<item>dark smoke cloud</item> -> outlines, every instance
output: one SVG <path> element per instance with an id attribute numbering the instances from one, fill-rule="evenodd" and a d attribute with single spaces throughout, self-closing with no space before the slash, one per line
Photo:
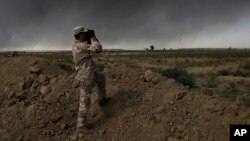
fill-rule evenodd
<path id="1" fill-rule="evenodd" d="M 70 45 L 73 39 L 73 35 L 72 27 L 79 25 L 84 25 L 85 27 L 95 29 L 98 37 L 108 49 L 111 44 L 119 45 L 115 48 L 125 47 L 118 44 L 126 45 L 130 49 L 142 49 L 140 44 L 144 45 L 150 43 L 156 44 L 160 46 L 166 45 L 184 38 L 196 37 L 200 32 L 204 32 L 208 34 L 217 34 L 222 31 L 235 24 L 242 19 L 247 18 L 249 10 L 250 4 L 247 0 L 153 0 L 149 1 L 141 0 L 135 0 L 131 1 L 127 0 L 120 1 L 116 0 L 93 0 L 89 1 L 79 0 L 66 0 L 62 1 L 56 0 L 27 0 L 23 1 L 19 0 L 1 0 L 0 11 L 0 48 L 15 49 L 29 48 L 30 49 L 44 49 L 70 49 Z"/>

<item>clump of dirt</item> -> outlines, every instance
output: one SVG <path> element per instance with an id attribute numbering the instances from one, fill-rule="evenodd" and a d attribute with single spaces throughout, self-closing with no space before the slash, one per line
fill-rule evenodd
<path id="1" fill-rule="evenodd" d="M 114 141 L 131 140 L 164 140 L 168 141 L 175 140 L 219 140 L 221 141 L 228 140 L 229 134 L 229 124 L 250 123 L 250 108 L 238 101 L 231 101 L 222 97 L 203 95 L 199 91 L 188 88 L 176 82 L 172 79 L 168 79 L 152 72 L 141 68 L 128 68 L 123 64 L 118 64 L 106 62 L 104 72 L 107 78 L 107 95 L 112 98 L 109 103 L 103 107 L 99 107 L 97 103 L 97 91 L 93 89 L 91 111 L 88 117 L 92 129 L 87 132 L 82 134 L 80 140 L 110 140 Z M 77 140 L 75 133 L 75 127 L 78 109 L 79 93 L 78 85 L 74 81 L 74 73 L 66 70 L 59 66 L 57 62 L 39 58 L 18 56 L 14 58 L 1 58 L 0 63 L 1 67 L 0 74 L 1 87 L 0 98 L 0 140 L 10 141 L 15 140 L 21 141 L 22 140 Z"/>

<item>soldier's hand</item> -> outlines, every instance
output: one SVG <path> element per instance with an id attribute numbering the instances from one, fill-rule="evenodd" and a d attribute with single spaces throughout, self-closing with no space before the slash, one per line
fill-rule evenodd
<path id="1" fill-rule="evenodd" d="M 95 36 L 95 31 L 93 30 L 89 30 L 88 33 L 91 38 Z"/>
<path id="2" fill-rule="evenodd" d="M 89 37 L 93 40 L 93 42 L 97 41 L 98 43 L 99 41 L 96 36 L 95 33 L 95 31 L 93 30 L 88 30 Z"/>

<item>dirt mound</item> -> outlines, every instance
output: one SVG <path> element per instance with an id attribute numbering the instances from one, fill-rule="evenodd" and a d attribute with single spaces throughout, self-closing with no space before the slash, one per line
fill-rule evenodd
<path id="1" fill-rule="evenodd" d="M 96 90 L 93 91 L 92 100 L 91 111 L 89 115 L 89 122 L 92 128 L 90 131 L 83 134 L 81 140 L 110 140 L 114 141 L 131 140 L 143 140 L 147 141 L 156 140 L 190 140 L 194 141 L 199 140 L 228 140 L 228 134 L 229 124 L 244 123 L 250 123 L 250 112 L 249 108 L 236 101 L 231 101 L 220 97 L 203 95 L 199 92 L 185 87 L 171 79 L 167 79 L 157 74 L 157 80 L 153 80 L 153 76 L 149 81 L 144 78 L 153 73 L 142 69 L 132 69 L 126 68 L 126 65 L 120 64 L 107 63 L 104 70 L 107 77 L 107 92 L 111 99 L 109 103 L 103 107 L 98 107 Z M 22 56 L 13 58 L 2 58 L 0 62 L 1 67 L 0 74 L 1 87 L 0 98 L 0 140 L 10 141 L 15 140 L 74 140 L 75 126 L 77 115 L 79 96 L 77 85 L 74 82 L 73 73 L 63 69 L 57 62 L 53 62 L 49 60 Z"/>

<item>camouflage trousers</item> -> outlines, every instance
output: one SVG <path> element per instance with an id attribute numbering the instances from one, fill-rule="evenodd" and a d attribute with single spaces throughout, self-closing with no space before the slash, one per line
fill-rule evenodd
<path id="1" fill-rule="evenodd" d="M 89 111 L 91 102 L 91 95 L 92 89 L 93 89 L 95 85 L 97 85 L 98 91 L 99 100 L 101 100 L 106 97 L 106 87 L 105 89 L 106 82 L 105 75 L 101 73 L 96 73 L 95 76 L 94 80 L 86 80 L 80 81 L 80 95 L 79 110 L 77 122 L 77 128 L 79 128 L 85 126 L 87 123 L 87 115 Z"/>

